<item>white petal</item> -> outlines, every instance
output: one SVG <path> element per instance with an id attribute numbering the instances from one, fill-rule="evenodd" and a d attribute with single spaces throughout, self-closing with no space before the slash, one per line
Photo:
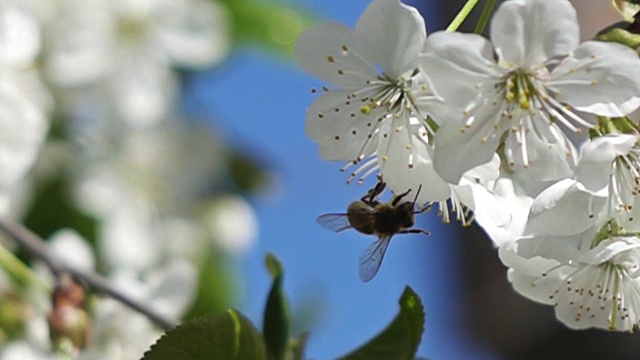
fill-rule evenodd
<path id="1" fill-rule="evenodd" d="M 535 200 L 532 205 L 529 221 L 527 227 L 527 231 L 534 234 L 565 235 L 578 234 L 593 226 L 595 220 L 594 214 L 598 214 L 606 199 L 593 196 L 589 193 L 581 190 L 575 180 L 569 179 L 565 179 L 551 186 L 540 194 Z"/>
<path id="2" fill-rule="evenodd" d="M 491 160 L 500 142 L 500 134 L 494 130 L 495 118 L 499 116 L 491 105 L 487 105 L 480 108 L 474 115 L 476 119 L 471 127 L 463 128 L 453 123 L 447 124 L 439 129 L 435 136 L 435 142 L 434 165 L 436 170 L 444 180 L 454 184 L 458 183 L 463 173 L 479 165 L 486 163 Z"/>
<path id="3" fill-rule="evenodd" d="M 529 259 L 529 263 L 535 263 L 536 267 L 542 270 L 538 275 L 530 275 L 523 271 L 513 269 L 509 269 L 508 274 L 508 279 L 512 284 L 515 290 L 520 294 L 531 300 L 544 304 L 552 305 L 556 302 L 552 296 L 559 283 L 570 273 L 571 268 L 567 266 L 560 268 L 545 276 L 541 276 L 542 273 L 558 265 L 555 261 L 542 258 Z"/>
<path id="4" fill-rule="evenodd" d="M 156 124 L 166 116 L 174 101 L 176 89 L 176 79 L 166 64 L 149 58 L 137 57 L 121 67 L 111 80 L 111 95 L 114 99 L 117 111 L 124 121 L 132 127 L 143 128 Z"/>
<path id="5" fill-rule="evenodd" d="M 346 88 L 361 88 L 367 85 L 367 80 L 376 79 L 378 74 L 374 66 L 369 61 L 356 51 L 353 41 L 353 34 L 352 30 L 339 23 L 322 23 L 314 25 L 303 32 L 298 39 L 295 46 L 295 54 L 299 64 L 303 69 L 324 81 Z"/>
<path id="6" fill-rule="evenodd" d="M 31 65 L 41 48 L 40 29 L 34 17 L 23 9 L 17 6 L 5 7 L 0 10 L 0 55 L 0 66 L 19 68 L 24 68 Z"/>
<path id="7" fill-rule="evenodd" d="M 604 116 L 619 117 L 629 114 L 640 106 L 640 62 L 636 53 L 629 48 L 620 44 L 591 41 L 580 45 L 572 56 L 565 59 L 551 72 L 548 85 L 560 92 L 555 96 L 560 102 L 565 102 L 579 110 Z"/>
<path id="8" fill-rule="evenodd" d="M 201 0 L 185 1 L 164 1 L 159 4 L 159 23 L 156 31 L 162 44 L 172 61 L 179 65 L 194 68 L 209 66 L 221 60 L 230 51 L 230 27 L 227 10 L 221 3 Z"/>
<path id="9" fill-rule="evenodd" d="M 636 136 L 623 134 L 617 135 L 607 135 L 595 138 L 583 145 L 578 165 L 575 171 L 575 178 L 587 188 L 591 191 L 596 192 L 607 186 L 612 172 L 612 163 L 615 158 L 621 155 L 626 155 L 639 139 Z"/>
<path id="10" fill-rule="evenodd" d="M 52 234 L 47 243 L 52 253 L 67 265 L 73 268 L 88 271 L 93 271 L 95 267 L 95 263 L 92 249 L 84 238 L 74 230 L 66 228 L 64 228 Z"/>
<path id="11" fill-rule="evenodd" d="M 555 181 L 569 177 L 573 174 L 574 158 L 567 155 L 575 153 L 573 146 L 569 140 L 559 144 L 557 141 L 549 142 L 539 137 L 535 129 L 531 129 L 525 130 L 526 142 L 526 160 L 528 164 L 524 168 L 523 146 L 520 138 L 511 133 L 507 136 L 504 146 L 504 152 L 513 156 L 509 159 L 514 162 L 507 165 L 514 171 L 521 173 L 525 176 L 540 181 Z M 553 126 L 556 133 L 562 134 L 562 131 L 553 124 L 549 125 L 542 119 L 532 120 L 532 123 L 544 122 L 542 128 L 548 132 L 547 138 L 552 138 L 548 130 Z"/>
<path id="12" fill-rule="evenodd" d="M 358 21 L 354 33 L 354 39 L 357 51 L 362 54 L 364 58 L 381 67 L 385 74 L 393 78 L 397 78 L 404 73 L 418 67 L 418 56 L 423 47 L 426 36 L 426 28 L 423 18 L 415 8 L 403 4 L 398 0 L 375 0 L 367 8 Z"/>
<path id="13" fill-rule="evenodd" d="M 45 69 L 48 77 L 55 83 L 62 86 L 73 86 L 82 85 L 96 80 L 109 73 L 113 67 L 114 61 L 113 17 L 108 3 L 101 0 L 66 0 L 62 4 L 46 33 L 47 47 L 47 55 L 45 59 Z"/>
<path id="14" fill-rule="evenodd" d="M 474 219 L 485 231 L 490 237 L 496 247 L 498 247 L 509 241 L 514 240 L 516 236 L 507 230 L 513 219 L 512 209 L 507 207 L 501 199 L 490 192 L 483 186 L 463 178 L 460 183 L 460 185 L 452 186 L 452 191 L 457 199 L 474 212 Z"/>
<path id="15" fill-rule="evenodd" d="M 500 175 L 500 170 L 501 162 L 500 157 L 495 153 L 490 161 L 484 164 L 482 164 L 471 169 L 463 174 L 463 178 L 476 183 L 481 184 L 487 188 L 490 182 L 497 180 Z"/>
<path id="16" fill-rule="evenodd" d="M 226 251 L 235 254 L 241 254 L 247 252 L 255 244 L 258 234 L 258 219 L 252 207 L 243 197 L 235 195 L 227 195 L 216 198 L 203 215 L 205 222 L 211 232 L 211 238 L 215 239 Z"/>
<path id="17" fill-rule="evenodd" d="M 0 84 L 0 188 L 11 187 L 24 177 L 34 163 L 41 145 L 48 129 L 48 123 L 41 108 L 28 99 L 22 91 L 12 85 L 8 78 L 4 78 L 4 82 Z"/>
<path id="18" fill-rule="evenodd" d="M 520 67 L 527 68 L 540 64 L 555 56 L 567 54 L 578 46 L 579 40 L 579 30 L 576 12 L 568 0 L 512 0 L 503 3 L 494 15 L 491 25 L 491 37 L 497 52 L 501 54 L 502 60 Z"/>
<path id="19" fill-rule="evenodd" d="M 336 90 L 324 94 L 315 100 L 307 111 L 306 122 L 306 131 L 309 137 L 320 145 L 320 154 L 323 159 L 330 160 L 353 161 L 361 155 L 366 156 L 374 152 L 378 145 L 378 120 L 383 116 L 384 108 L 378 108 L 368 112 L 360 110 L 363 103 L 361 96 L 351 97 L 352 92 L 345 90 Z"/>
<path id="20" fill-rule="evenodd" d="M 151 304 L 153 308 L 162 314 L 174 320 L 179 320 L 193 300 L 197 286 L 198 273 L 192 264 L 185 260 L 175 260 L 154 274 L 148 279 L 148 282 L 145 297 Z"/>
<path id="21" fill-rule="evenodd" d="M 383 133 L 378 150 L 378 163 L 385 182 L 396 193 L 401 193 L 410 189 L 417 192 L 418 186 L 422 186 L 417 202 L 424 203 L 431 201 L 440 201 L 448 199 L 451 195 L 449 184 L 442 180 L 435 171 L 431 159 L 431 148 L 422 137 L 425 136 L 420 133 L 425 131 L 422 126 L 415 124 L 409 125 L 409 120 L 405 118 L 394 119 L 389 129 L 382 129 Z"/>
<path id="22" fill-rule="evenodd" d="M 106 262 L 111 268 L 132 269 L 136 271 L 142 271 L 148 269 L 158 260 L 160 249 L 158 248 L 156 236 L 153 232 L 154 228 L 147 209 L 139 204 L 130 201 L 120 203 L 113 213 L 105 216 L 101 230 L 99 248 Z"/>
<path id="23" fill-rule="evenodd" d="M 474 191 L 476 207 L 474 210 L 475 220 L 485 231 L 490 237 L 496 246 L 501 247 L 513 241 L 523 235 L 529 212 L 530 206 L 533 200 L 531 197 L 527 196 L 516 189 L 516 185 L 510 178 L 501 178 L 497 180 L 492 193 L 479 188 L 474 187 Z"/>
<path id="24" fill-rule="evenodd" d="M 605 240 L 601 242 L 594 248 L 582 254 L 576 260 L 582 263 L 594 265 L 598 265 L 612 260 L 613 258 L 631 250 L 640 248 L 640 240 L 636 237 L 616 237 L 609 240 Z M 620 263 L 615 262 L 616 266 Z"/>
<path id="25" fill-rule="evenodd" d="M 484 38 L 478 35 L 446 32 L 438 32 L 430 35 L 425 44 L 425 51 L 421 58 L 421 67 L 431 80 L 438 92 L 445 100 L 447 105 L 457 108 L 451 116 L 462 117 L 463 108 L 479 94 L 476 85 L 487 80 L 499 78 L 502 73 L 493 59 L 493 50 L 491 44 Z"/>

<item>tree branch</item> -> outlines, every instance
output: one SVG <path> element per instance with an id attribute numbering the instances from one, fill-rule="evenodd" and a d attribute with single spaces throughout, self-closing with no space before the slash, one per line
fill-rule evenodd
<path id="1" fill-rule="evenodd" d="M 28 252 L 33 256 L 43 261 L 48 268 L 58 277 L 65 273 L 69 274 L 75 279 L 83 283 L 92 290 L 97 293 L 117 300 L 128 307 L 146 316 L 154 323 L 158 326 L 166 330 L 174 327 L 176 324 L 162 315 L 149 308 L 144 304 L 128 296 L 112 286 L 110 282 L 105 278 L 97 274 L 69 267 L 51 255 L 44 241 L 38 236 L 20 224 L 0 218 L 0 230 L 6 234 Z"/>

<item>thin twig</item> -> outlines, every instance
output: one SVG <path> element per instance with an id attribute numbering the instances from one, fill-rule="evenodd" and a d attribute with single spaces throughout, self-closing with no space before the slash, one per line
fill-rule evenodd
<path id="1" fill-rule="evenodd" d="M 97 274 L 69 267 L 51 255 L 44 241 L 38 236 L 20 224 L 0 218 L 0 231 L 5 233 L 33 256 L 43 261 L 48 268 L 57 276 L 67 273 L 72 275 L 72 277 L 83 283 L 95 292 L 115 299 L 132 309 L 144 315 L 157 325 L 166 330 L 174 327 L 176 324 L 164 316 L 149 308 L 140 302 L 129 297 L 117 289 L 105 278 Z"/>

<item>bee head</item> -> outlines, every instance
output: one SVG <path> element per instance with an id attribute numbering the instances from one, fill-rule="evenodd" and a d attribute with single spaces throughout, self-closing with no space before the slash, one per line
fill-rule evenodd
<path id="1" fill-rule="evenodd" d="M 414 224 L 414 203 L 408 201 L 399 205 L 396 209 L 396 213 L 401 222 L 403 227 L 406 228 L 412 227 Z"/>

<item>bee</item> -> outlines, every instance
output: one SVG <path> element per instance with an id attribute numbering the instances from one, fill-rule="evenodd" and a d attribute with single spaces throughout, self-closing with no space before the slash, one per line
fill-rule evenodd
<path id="1" fill-rule="evenodd" d="M 411 188 L 403 193 L 395 196 L 390 202 L 382 203 L 377 199 L 387 185 L 381 180 L 375 187 L 369 190 L 367 194 L 357 201 L 352 202 L 349 206 L 346 213 L 328 213 L 319 216 L 316 220 L 322 227 L 335 232 L 339 232 L 352 228 L 365 235 L 376 235 L 378 239 L 367 247 L 359 259 L 359 274 L 362 281 L 367 282 L 374 278 L 380 267 L 391 239 L 396 234 L 422 234 L 429 235 L 428 231 L 411 227 L 414 225 L 414 215 L 425 211 L 429 207 L 415 211 L 415 203 L 421 188 L 420 186 L 413 201 L 401 201 L 411 192 Z"/>

